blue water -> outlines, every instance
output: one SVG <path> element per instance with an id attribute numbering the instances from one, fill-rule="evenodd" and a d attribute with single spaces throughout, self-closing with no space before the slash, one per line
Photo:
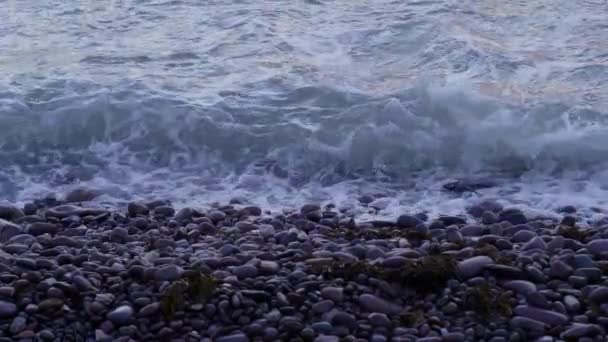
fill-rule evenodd
<path id="1" fill-rule="evenodd" d="M 311 201 L 336 204 L 360 214 L 371 214 L 357 200 L 363 193 L 378 196 L 372 215 L 390 216 L 409 211 L 458 212 L 477 197 L 493 197 L 528 210 L 547 211 L 571 203 L 585 211 L 606 206 L 608 178 L 608 48 L 607 2 L 603 1 L 413 1 L 65 1 L 26 2 L 5 0 L 0 5 L 0 198 L 21 203 L 51 192 L 60 194 L 76 186 L 89 186 L 104 193 L 97 201 L 103 204 L 117 204 L 133 198 L 166 197 L 181 205 L 206 205 L 237 197 L 261 205 L 278 208 Z M 464 177 L 490 177 L 498 186 L 460 197 L 439 191 L 443 182 Z"/>

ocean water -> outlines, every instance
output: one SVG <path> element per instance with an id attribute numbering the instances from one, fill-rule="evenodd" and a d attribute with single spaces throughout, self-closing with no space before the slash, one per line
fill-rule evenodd
<path id="1" fill-rule="evenodd" d="M 530 211 L 547 214 L 564 205 L 577 205 L 584 215 L 608 210 L 608 23 L 608 4 L 605 0 L 477 1 L 302 0 L 176 1 L 142 0 L 0 1 L 0 198 L 18 203 L 85 185 L 102 191 L 98 204 L 115 205 L 137 198 L 168 198 L 178 205 L 205 206 L 234 198 L 270 208 L 296 207 L 305 202 L 333 203 L 361 216 L 391 217 L 406 212 L 458 213 L 475 200 L 488 197 Z M 495 181 L 496 186 L 473 193 L 451 194 L 440 190 L 447 180 L 481 178 Z M 373 210 L 359 204 L 361 195 L 374 195 Z"/>

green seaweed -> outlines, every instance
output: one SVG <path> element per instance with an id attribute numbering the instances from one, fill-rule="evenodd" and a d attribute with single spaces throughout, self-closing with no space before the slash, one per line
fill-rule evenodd
<path id="1" fill-rule="evenodd" d="M 188 301 L 198 303 L 202 303 L 214 293 L 217 287 L 218 281 L 213 277 L 200 273 L 174 281 L 162 292 L 160 304 L 161 311 L 166 319 L 171 320 L 176 311 L 182 309 L 187 300 Z"/>
<path id="2" fill-rule="evenodd" d="M 497 315 L 508 317 L 512 315 L 510 296 L 505 292 L 497 288 L 492 287 L 487 283 L 468 289 L 465 294 L 464 303 L 466 308 L 475 312 L 480 317 L 483 319 L 488 319 Z"/>

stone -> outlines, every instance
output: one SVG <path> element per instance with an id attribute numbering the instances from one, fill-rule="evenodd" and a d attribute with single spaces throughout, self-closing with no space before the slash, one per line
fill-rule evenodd
<path id="1" fill-rule="evenodd" d="M 574 270 L 570 266 L 559 260 L 555 260 L 557 261 L 552 262 L 548 273 L 550 277 L 562 279 L 566 279 L 572 274 Z"/>
<path id="2" fill-rule="evenodd" d="M 80 275 L 77 275 L 72 278 L 72 281 L 77 288 L 81 291 L 91 291 L 96 290 L 88 279 Z"/>
<path id="3" fill-rule="evenodd" d="M 462 225 L 466 224 L 466 220 L 464 218 L 456 216 L 440 216 L 437 220 L 441 221 L 445 226 L 458 225 Z"/>
<path id="4" fill-rule="evenodd" d="M 370 294 L 363 294 L 359 296 L 359 302 L 360 306 L 369 312 L 373 312 L 382 313 L 389 315 L 396 315 L 402 311 L 402 307 L 394 303 L 391 303 L 374 295 Z"/>
<path id="5" fill-rule="evenodd" d="M 31 224 L 30 224 L 27 229 L 28 233 L 34 236 L 38 236 L 40 235 L 47 234 L 47 233 L 52 235 L 55 234 L 59 231 L 60 227 L 58 225 L 46 222 L 35 222 Z"/>
<path id="6" fill-rule="evenodd" d="M 63 300 L 62 300 L 58 298 L 49 298 L 42 301 L 38 304 L 38 307 L 39 311 L 46 312 L 54 312 L 62 308 L 64 304 Z"/>
<path id="7" fill-rule="evenodd" d="M 495 264 L 493 260 L 487 256 L 477 256 L 461 261 L 457 264 L 456 272 L 459 277 L 463 279 L 468 279 L 473 277 L 479 274 L 483 271 L 485 266 Z"/>
<path id="8" fill-rule="evenodd" d="M 608 239 L 597 239 L 592 241 L 587 244 L 587 249 L 593 254 L 598 255 L 603 254 L 608 252 Z"/>
<path id="9" fill-rule="evenodd" d="M 15 335 L 24 330 L 26 327 L 27 320 L 23 317 L 19 316 L 15 317 L 10 326 L 9 330 L 12 335 Z"/>
<path id="10" fill-rule="evenodd" d="M 337 303 L 342 302 L 344 296 L 343 291 L 344 293 L 344 289 L 340 287 L 324 287 L 321 291 L 321 295 L 325 298 L 329 299 Z"/>
<path id="11" fill-rule="evenodd" d="M 476 225 L 470 224 L 472 225 L 467 225 L 461 228 L 460 229 L 461 234 L 466 237 L 480 236 L 483 234 L 484 228 L 478 225 Z"/>
<path id="12" fill-rule="evenodd" d="M 0 204 L 0 219 L 6 220 L 9 221 L 14 221 L 21 218 L 25 216 L 23 212 L 18 208 L 12 205 L 8 204 Z"/>
<path id="13" fill-rule="evenodd" d="M 134 312 L 133 308 L 129 305 L 122 305 L 107 314 L 107 318 L 115 324 L 120 325 L 124 325 L 128 324 L 131 320 L 133 316 Z"/>
<path id="14" fill-rule="evenodd" d="M 15 236 L 20 234 L 23 232 L 22 231 L 21 227 L 11 222 L 7 221 L 3 219 L 0 219 L 0 243 L 4 243 L 8 241 Z"/>
<path id="15" fill-rule="evenodd" d="M 536 308 L 530 306 L 524 305 L 520 305 L 513 310 L 515 315 L 524 317 L 551 325 L 564 325 L 569 321 L 567 316 L 563 314 L 553 311 L 544 309 Z"/>
<path id="16" fill-rule="evenodd" d="M 602 286 L 594 289 L 589 293 L 588 298 L 595 303 L 601 303 L 608 302 L 608 287 L 604 287 Z"/>
<path id="17" fill-rule="evenodd" d="M 138 314 L 138 316 L 145 317 L 154 315 L 159 312 L 160 307 L 160 303 L 159 302 L 155 302 L 150 304 L 149 304 L 141 308 Z"/>
<path id="18" fill-rule="evenodd" d="M 350 329 L 354 329 L 357 325 L 357 323 L 356 318 L 352 315 L 342 311 L 337 311 L 333 316 L 331 320 L 331 323 L 335 326 L 344 326 L 349 328 Z"/>
<path id="19" fill-rule="evenodd" d="M 145 204 L 138 202 L 130 202 L 127 207 L 128 213 L 130 216 L 147 215 L 149 214 L 149 209 Z"/>
<path id="20" fill-rule="evenodd" d="M 390 320 L 386 314 L 374 312 L 375 313 L 371 313 L 368 317 L 368 319 L 372 325 L 377 326 L 381 326 L 388 327 L 392 324 Z"/>
<path id="21" fill-rule="evenodd" d="M 575 260 L 575 267 L 576 269 L 583 268 L 594 268 L 598 265 L 594 262 L 591 255 L 587 254 L 578 254 L 574 256 Z"/>
<path id="22" fill-rule="evenodd" d="M 525 251 L 529 250 L 538 249 L 544 250 L 547 248 L 547 244 L 545 242 L 542 238 L 538 236 L 533 238 L 529 241 L 524 244 L 521 249 Z"/>
<path id="23" fill-rule="evenodd" d="M 514 225 L 523 224 L 527 223 L 527 219 L 525 215 L 523 214 L 521 210 L 513 208 L 509 209 L 506 209 L 500 212 L 499 216 L 499 220 L 502 221 L 506 221 Z"/>
<path id="24" fill-rule="evenodd" d="M 560 338 L 566 340 L 579 339 L 583 337 L 598 336 L 602 331 L 597 325 L 592 324 L 588 324 L 574 323 L 571 327 L 560 334 Z"/>
<path id="25" fill-rule="evenodd" d="M 158 269 L 154 273 L 154 279 L 157 281 L 174 281 L 180 279 L 184 270 L 180 267 L 175 265 L 168 265 Z"/>
<path id="26" fill-rule="evenodd" d="M 398 217 L 396 222 L 398 226 L 399 226 L 403 228 L 413 228 L 422 223 L 423 223 L 423 221 L 416 217 L 411 215 L 402 215 Z"/>
<path id="27" fill-rule="evenodd" d="M 261 274 L 266 275 L 272 275 L 278 273 L 280 269 L 280 265 L 276 262 L 272 261 L 262 260 L 258 266 L 258 269 Z"/>
<path id="28" fill-rule="evenodd" d="M 240 279 L 252 278 L 257 276 L 258 274 L 258 270 L 255 266 L 246 264 L 246 265 L 239 266 L 235 267 L 232 271 L 232 273 Z"/>
<path id="29" fill-rule="evenodd" d="M 510 321 L 511 327 L 518 330 L 523 330 L 529 332 L 531 337 L 536 337 L 541 336 L 545 332 L 546 324 L 540 321 L 525 317 L 513 317 Z"/>
<path id="30" fill-rule="evenodd" d="M 334 306 L 334 302 L 330 300 L 324 300 L 314 304 L 311 306 L 311 310 L 315 313 L 319 314 L 327 312 L 333 308 Z"/>
<path id="31" fill-rule="evenodd" d="M 575 297 L 571 295 L 568 295 L 564 296 L 563 302 L 568 312 L 573 313 L 577 313 L 579 312 L 581 308 L 581 304 L 579 300 Z"/>
<path id="32" fill-rule="evenodd" d="M 154 214 L 163 217 L 173 217 L 175 214 L 175 209 L 172 207 L 168 205 L 165 205 L 161 206 L 154 208 Z"/>
<path id="33" fill-rule="evenodd" d="M 502 205 L 494 201 L 490 200 L 484 200 L 475 204 L 466 210 L 470 213 L 473 217 L 480 218 L 485 212 L 498 213 L 504 209 Z"/>
<path id="34" fill-rule="evenodd" d="M 480 219 L 481 223 L 487 225 L 493 224 L 497 222 L 498 222 L 499 218 L 497 214 L 490 211 L 485 211 L 482 215 Z"/>
<path id="35" fill-rule="evenodd" d="M 517 232 L 511 237 L 511 241 L 514 243 L 521 243 L 530 241 L 530 240 L 538 235 L 535 232 L 527 230 L 521 230 Z"/>
<path id="36" fill-rule="evenodd" d="M 248 342 L 250 341 L 248 337 L 243 333 L 236 333 L 231 335 L 219 337 L 218 337 L 214 340 L 217 342 Z"/>
<path id="37" fill-rule="evenodd" d="M 184 221 L 190 220 L 193 216 L 195 211 L 191 208 L 182 208 L 175 214 L 174 219 L 175 221 L 180 223 Z"/>

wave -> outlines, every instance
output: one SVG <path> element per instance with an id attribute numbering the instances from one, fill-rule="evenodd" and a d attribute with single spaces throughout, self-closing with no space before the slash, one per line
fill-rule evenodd
<path id="1" fill-rule="evenodd" d="M 603 170 L 608 160 L 608 127 L 605 113 L 567 106 L 559 103 L 515 106 L 495 98 L 483 97 L 463 87 L 457 89 L 421 84 L 393 95 L 378 97 L 327 87 L 269 87 L 273 80 L 267 80 L 262 84 L 251 84 L 249 89 L 263 89 L 267 91 L 223 92 L 216 103 L 202 104 L 151 89 L 139 82 L 125 82 L 120 86 L 110 88 L 88 82 L 56 81 L 22 94 L 6 90 L 0 93 L 0 155 L 3 161 L 0 181 L 9 197 L 19 197 L 27 186 L 47 184 L 49 188 L 81 182 L 112 184 L 136 183 L 154 178 L 166 180 L 169 174 L 174 182 L 187 184 L 189 179 L 205 186 L 226 182 L 245 182 L 252 174 L 280 181 L 295 189 L 313 182 L 325 186 L 356 180 L 400 184 L 422 174 L 439 174 L 445 177 L 480 175 L 499 177 L 519 177 L 530 172 L 547 175 L 580 172 L 589 175 Z"/>

